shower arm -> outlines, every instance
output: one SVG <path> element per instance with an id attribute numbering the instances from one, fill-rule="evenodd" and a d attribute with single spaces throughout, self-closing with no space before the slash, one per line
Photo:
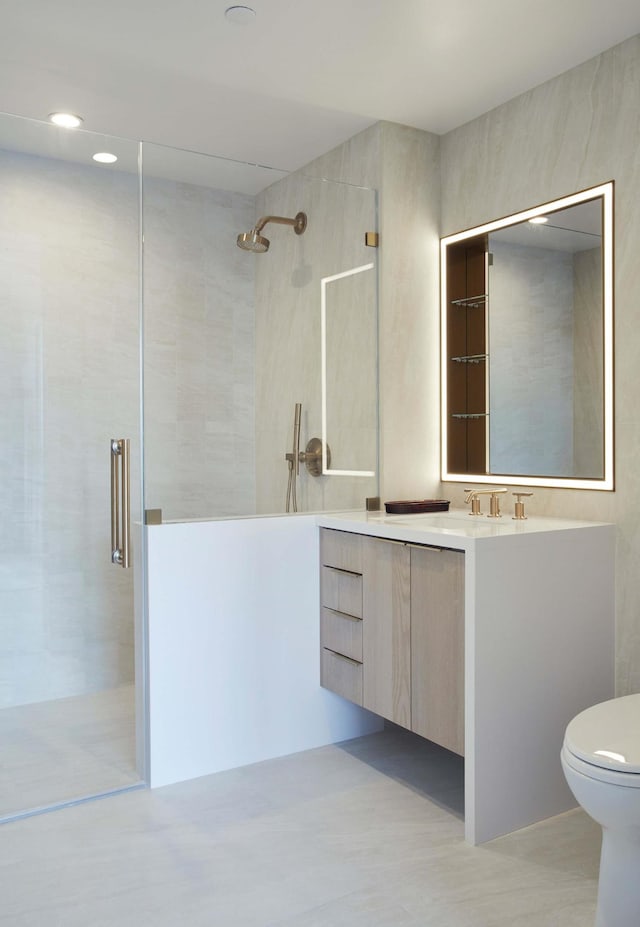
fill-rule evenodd
<path id="1" fill-rule="evenodd" d="M 293 226 L 296 233 L 301 234 L 304 230 L 306 226 L 306 217 L 304 213 L 298 213 L 295 218 L 291 218 L 271 215 L 265 216 L 260 218 L 254 227 L 254 231 L 259 234 L 268 223 L 273 223 Z"/>

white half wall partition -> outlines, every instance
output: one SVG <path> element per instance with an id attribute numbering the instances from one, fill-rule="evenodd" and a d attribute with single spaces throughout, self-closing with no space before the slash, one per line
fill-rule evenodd
<path id="1" fill-rule="evenodd" d="M 318 532 L 315 515 L 302 515 L 174 523 L 146 527 L 148 563 L 148 614 L 149 782 L 156 787 L 364 735 L 382 729 L 381 719 L 319 687 L 319 623 Z"/>

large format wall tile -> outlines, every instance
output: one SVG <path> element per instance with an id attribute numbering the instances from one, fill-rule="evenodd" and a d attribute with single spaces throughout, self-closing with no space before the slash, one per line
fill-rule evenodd
<path id="1" fill-rule="evenodd" d="M 0 157 L 0 257 L 2 338 L 0 342 L 0 392 L 4 399 L 0 427 L 0 500 L 6 523 L 0 543 L 1 634 L 0 639 L 0 707 L 99 690 L 133 679 L 132 576 L 110 564 L 109 465 L 108 438 L 131 436 L 134 487 L 138 485 L 138 207 L 136 178 L 94 167 L 3 152 Z M 133 494 L 133 512 L 139 512 L 140 501 Z"/>
<path id="2" fill-rule="evenodd" d="M 638 607 L 639 481 L 637 449 L 640 438 L 640 379 L 638 372 L 640 345 L 637 322 L 637 256 L 640 242 L 640 35 L 520 96 L 442 138 L 442 234 L 448 234 L 613 179 L 615 187 L 616 493 L 537 489 L 528 509 L 532 513 L 614 521 L 618 524 L 617 577 L 617 687 L 621 694 L 640 690 L 640 611 Z M 460 503 L 462 491 L 450 486 L 444 488 Z"/>
<path id="3" fill-rule="evenodd" d="M 144 185 L 145 265 L 144 269 L 145 421 L 146 506 L 162 509 L 164 520 L 252 514 L 255 510 L 254 419 L 254 352 L 253 265 L 250 257 L 235 247 L 238 233 L 249 228 L 253 220 L 253 197 L 187 184 L 149 178 Z M 192 155 L 181 153 L 187 161 Z"/>

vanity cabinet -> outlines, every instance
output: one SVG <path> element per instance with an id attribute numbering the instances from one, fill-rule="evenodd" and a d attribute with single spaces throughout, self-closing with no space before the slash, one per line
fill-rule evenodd
<path id="1" fill-rule="evenodd" d="M 464 552 L 419 545 L 325 529 L 321 530 L 321 685 L 377 714 L 458 753 L 464 754 Z"/>
<path id="2" fill-rule="evenodd" d="M 440 548 L 411 546 L 411 631 L 412 731 L 460 755 L 464 755 L 464 602 L 465 556 L 462 551 Z"/>
<path id="3" fill-rule="evenodd" d="M 411 729 L 410 582 L 410 553 L 407 545 L 368 537 L 363 539 L 363 619 L 364 707 L 385 718 L 406 728 Z"/>
<path id="4" fill-rule="evenodd" d="M 527 519 L 469 517 L 467 510 L 437 513 L 404 517 L 365 512 L 327 513 L 317 517 L 321 532 L 322 686 L 464 757 L 465 799 L 465 837 L 470 844 L 481 843 L 576 806 L 559 764 L 565 727 L 581 710 L 614 696 L 614 525 L 531 516 Z"/>
<path id="5" fill-rule="evenodd" d="M 321 655 L 320 677 L 321 685 L 358 704 L 363 706 L 363 581 L 362 536 L 338 531 L 321 531 L 320 547 L 321 573 L 320 581 L 321 599 L 320 629 Z"/>

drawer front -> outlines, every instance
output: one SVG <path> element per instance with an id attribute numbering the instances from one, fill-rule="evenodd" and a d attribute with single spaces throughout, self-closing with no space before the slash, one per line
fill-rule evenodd
<path id="1" fill-rule="evenodd" d="M 320 544 L 321 564 L 356 573 L 362 573 L 362 540 L 360 535 L 328 529 L 321 529 Z"/>
<path id="2" fill-rule="evenodd" d="M 362 664 L 335 653 L 323 647 L 321 653 L 321 685 L 341 696 L 357 704 L 362 706 L 363 670 Z"/>
<path id="3" fill-rule="evenodd" d="M 323 607 L 321 611 L 321 646 L 337 653 L 342 654 L 362 663 L 362 620 L 345 615 Z"/>
<path id="4" fill-rule="evenodd" d="M 331 567 L 323 566 L 321 573 L 321 605 L 358 618 L 362 618 L 362 575 L 353 573 Z"/>

